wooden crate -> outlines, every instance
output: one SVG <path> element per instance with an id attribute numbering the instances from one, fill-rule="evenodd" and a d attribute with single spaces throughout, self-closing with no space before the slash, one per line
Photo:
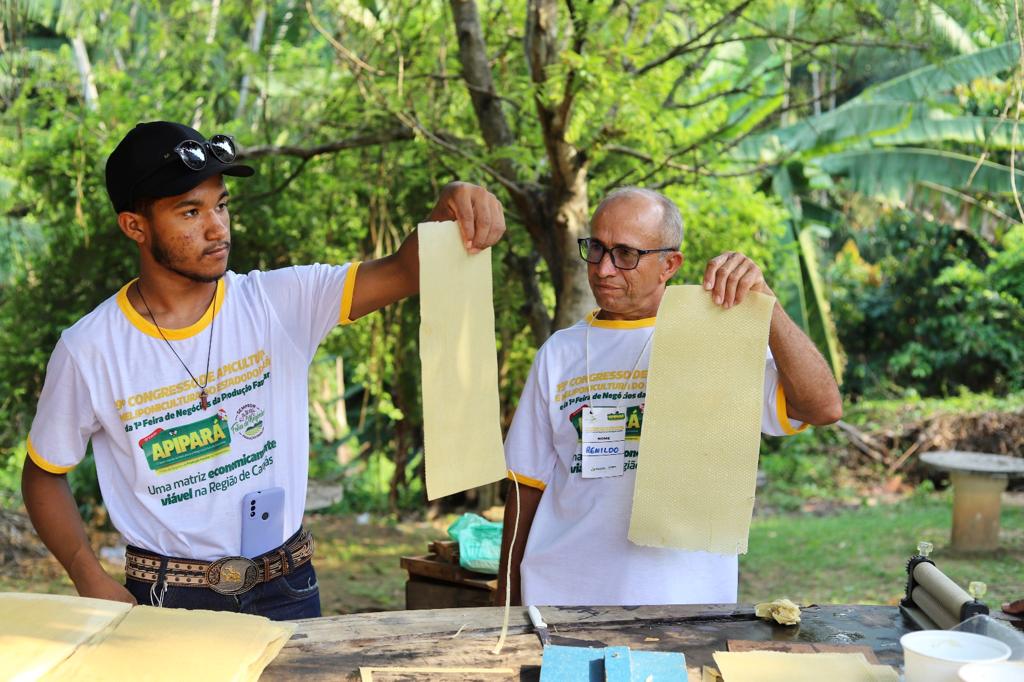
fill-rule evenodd
<path id="1" fill-rule="evenodd" d="M 493 576 L 464 569 L 435 552 L 427 555 L 400 557 L 401 567 L 410 573 L 406 585 L 406 610 L 488 606 L 492 604 L 493 593 L 497 590 L 497 578 Z M 451 548 L 447 546 L 447 555 L 451 556 Z M 457 557 L 457 543 L 450 543 L 456 545 L 455 551 Z M 439 543 L 432 543 L 431 549 Z"/>

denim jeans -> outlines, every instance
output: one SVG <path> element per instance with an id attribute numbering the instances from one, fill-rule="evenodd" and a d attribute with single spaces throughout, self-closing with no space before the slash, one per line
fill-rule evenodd
<path id="1" fill-rule="evenodd" d="M 309 561 L 288 574 L 280 576 L 266 583 L 259 583 L 247 592 L 237 595 L 223 595 L 205 587 L 182 587 L 151 583 L 130 578 L 126 578 L 126 586 L 140 604 L 173 608 L 200 609 L 261 615 L 273 620 L 284 620 L 319 617 L 321 613 L 318 583 L 313 564 Z"/>

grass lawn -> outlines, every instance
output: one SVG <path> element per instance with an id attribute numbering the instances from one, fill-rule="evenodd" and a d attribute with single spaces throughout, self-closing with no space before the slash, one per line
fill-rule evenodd
<path id="1" fill-rule="evenodd" d="M 995 610 L 1001 602 L 1024 597 L 1024 500 L 1019 496 L 1006 496 L 1003 509 L 1000 551 L 979 555 L 957 555 L 948 549 L 952 502 L 947 492 L 895 504 L 838 511 L 827 515 L 783 514 L 755 518 L 750 534 L 749 553 L 740 559 L 740 601 L 747 602 L 765 601 L 786 596 L 799 603 L 858 603 L 895 604 L 902 597 L 906 581 L 905 565 L 920 539 L 930 540 L 937 548 L 932 555 L 940 569 L 963 586 L 972 579 L 987 582 L 989 590 L 984 600 Z M 425 553 L 427 542 L 446 537 L 445 529 L 455 516 L 432 521 L 394 522 L 376 517 L 361 526 L 350 516 L 312 515 L 306 520 L 317 539 L 317 566 L 324 614 L 403 609 L 405 574 L 399 567 L 399 556 Z M 52 556 L 5 564 L 0 571 L 0 591 L 27 591 L 74 594 L 73 588 Z M 104 564 L 118 580 L 124 575 L 119 564 Z M 96 535 L 96 543 L 113 542 L 113 537 Z"/>
<path id="2" fill-rule="evenodd" d="M 963 555 L 948 548 L 952 519 L 950 491 L 890 505 L 860 508 L 827 515 L 789 514 L 756 518 L 751 529 L 748 554 L 740 559 L 740 601 L 750 602 L 765 601 L 786 596 L 799 603 L 857 603 L 896 604 L 905 592 L 907 560 L 915 553 L 918 540 L 928 540 L 936 546 L 931 556 L 939 568 L 962 587 L 972 580 L 984 581 L 989 589 L 983 600 L 994 610 L 1003 602 L 1024 597 L 1024 504 L 1018 495 L 1004 495 L 999 551 Z"/>

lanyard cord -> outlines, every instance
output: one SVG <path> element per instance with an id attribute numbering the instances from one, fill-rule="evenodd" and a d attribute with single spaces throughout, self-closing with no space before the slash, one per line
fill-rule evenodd
<path id="1" fill-rule="evenodd" d="M 589 318 L 585 334 L 585 365 L 587 392 L 589 400 L 589 405 L 591 412 L 595 402 L 590 380 L 589 353 L 589 333 L 597 314 L 596 312 Z M 639 354 L 629 374 L 629 379 L 631 380 L 641 361 L 648 349 L 653 338 L 654 329 L 652 329 Z M 625 390 L 621 391 L 619 400 L 615 403 L 614 408 L 616 412 L 623 403 L 623 399 L 621 396 L 625 394 Z"/>
<path id="2" fill-rule="evenodd" d="M 160 336 L 190 377 L 200 391 L 199 396 L 201 409 L 206 410 L 208 406 L 208 396 L 206 388 L 210 381 L 209 368 L 211 355 L 214 326 L 216 315 L 216 304 L 219 282 L 215 285 L 213 298 L 211 302 L 211 316 L 209 340 L 204 383 L 200 384 L 189 368 L 168 340 L 145 299 L 138 278 L 135 282 L 137 292 Z"/>

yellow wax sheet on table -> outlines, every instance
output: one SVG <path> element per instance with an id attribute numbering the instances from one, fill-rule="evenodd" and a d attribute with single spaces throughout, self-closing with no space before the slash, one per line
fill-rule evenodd
<path id="1" fill-rule="evenodd" d="M 420 350 L 422 378 L 425 465 L 427 496 L 431 500 L 503 479 L 506 470 L 501 436 L 490 249 L 471 256 L 464 247 L 456 222 L 422 223 L 418 229 L 420 265 Z"/>
<path id="2" fill-rule="evenodd" d="M 47 682 L 104 680 L 134 682 L 238 682 L 258 680 L 263 670 L 276 656 L 295 630 L 296 624 L 271 621 L 264 617 L 225 612 L 135 606 L 102 641 L 81 645 L 74 654 L 42 679 Z"/>
<path id="3" fill-rule="evenodd" d="M 714 659 L 725 682 L 820 682 L 824 679 L 828 682 L 898 682 L 899 678 L 895 670 L 888 666 L 870 664 L 862 654 L 824 653 L 793 653 L 762 651 L 746 652 L 714 652 Z"/>
<path id="4" fill-rule="evenodd" d="M 131 606 L 125 603 L 60 595 L 0 593 L 0 680 L 23 682 L 40 678 L 73 654 L 79 645 L 101 637 L 129 612 Z"/>
<path id="5" fill-rule="evenodd" d="M 650 364 L 631 519 L 628 537 L 634 544 L 727 554 L 745 553 L 755 493 L 767 342 L 774 297 L 752 292 L 740 304 L 727 310 L 713 304 L 710 293 L 696 285 L 668 287 L 658 310 Z"/>

